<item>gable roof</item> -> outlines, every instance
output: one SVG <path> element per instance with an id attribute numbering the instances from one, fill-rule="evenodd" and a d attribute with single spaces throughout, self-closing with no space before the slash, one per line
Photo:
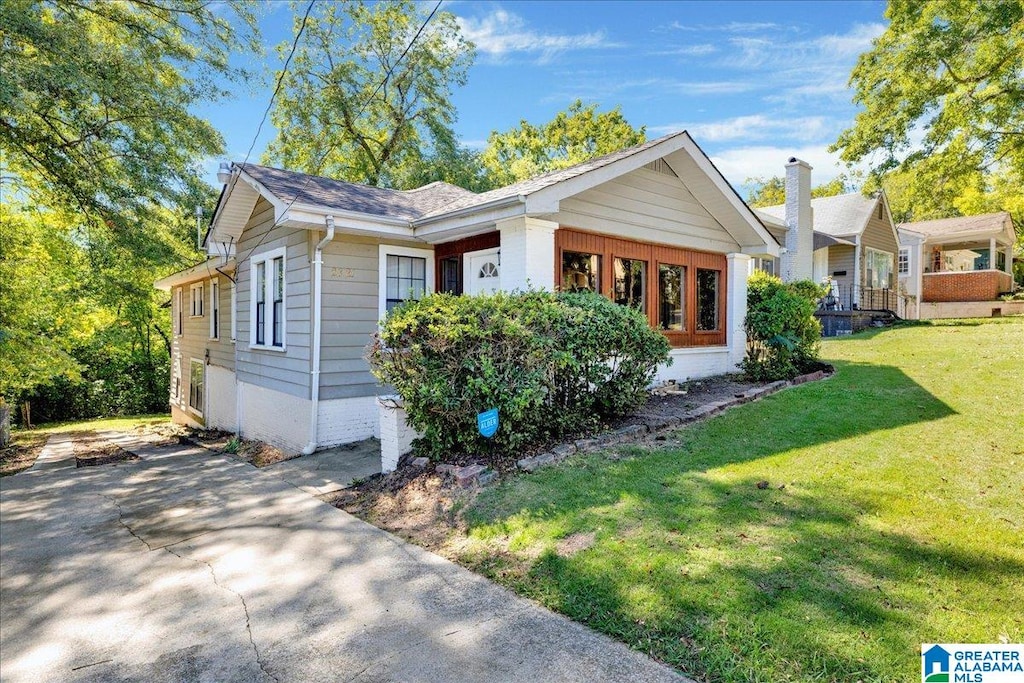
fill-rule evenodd
<path id="1" fill-rule="evenodd" d="M 878 204 L 879 197 L 866 197 L 859 192 L 812 199 L 811 204 L 813 211 L 813 230 L 833 237 L 852 236 L 862 233 Z M 785 220 L 785 204 L 768 207 L 758 207 L 758 211 L 783 221 Z"/>
<path id="2" fill-rule="evenodd" d="M 403 191 L 337 180 L 248 163 L 236 165 L 262 185 L 277 198 L 287 204 L 300 204 L 329 207 L 343 207 L 350 211 L 371 215 L 398 218 L 411 221 L 431 213 L 460 200 L 476 198 L 477 194 L 451 184 L 438 181 L 413 190 Z"/>
<path id="3" fill-rule="evenodd" d="M 908 230 L 922 234 L 928 237 L 942 237 L 954 235 L 989 234 L 1003 232 L 1008 226 L 1012 226 L 1012 219 L 1007 211 L 973 216 L 947 218 L 915 222 L 900 223 L 897 227 L 902 230 Z"/>

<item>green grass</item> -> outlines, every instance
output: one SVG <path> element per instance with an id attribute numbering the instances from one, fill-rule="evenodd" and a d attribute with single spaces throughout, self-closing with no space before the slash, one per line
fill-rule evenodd
<path id="1" fill-rule="evenodd" d="M 27 433 L 38 433 L 49 434 L 78 431 L 107 430 L 129 430 L 139 427 L 153 426 L 170 422 L 170 415 L 166 413 L 157 413 L 123 417 L 105 418 L 97 418 L 85 420 L 47 423 L 36 426 L 31 430 L 27 430 Z"/>
<path id="2" fill-rule="evenodd" d="M 518 592 L 669 663 L 701 681 L 918 681 L 921 642 L 1024 642 L 1024 390 L 1024 319 L 979 324 L 959 323 L 907 326 L 824 343 L 823 356 L 838 367 L 834 378 L 787 390 L 678 433 L 664 450 L 594 454 L 486 489 L 466 512 L 469 534 L 455 552 L 458 560 Z M 594 545 L 571 555 L 556 553 L 556 543 L 572 533 L 595 533 Z"/>

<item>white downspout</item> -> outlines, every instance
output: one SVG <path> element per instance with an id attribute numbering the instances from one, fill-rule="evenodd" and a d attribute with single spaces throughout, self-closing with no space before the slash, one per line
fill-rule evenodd
<path id="1" fill-rule="evenodd" d="M 861 288 L 862 273 L 861 270 L 861 236 L 859 233 L 855 239 L 855 257 L 854 266 L 855 274 L 853 280 L 851 310 L 856 306 L 859 310 L 859 296 Z"/>
<path id="2" fill-rule="evenodd" d="M 321 348 L 322 290 L 322 250 L 334 238 L 335 232 L 334 216 L 326 216 L 327 234 L 316 246 L 313 263 L 314 270 L 312 279 L 314 288 L 312 339 L 311 400 L 310 429 L 310 441 L 302 451 L 305 456 L 314 452 L 317 446 L 319 383 Z"/>

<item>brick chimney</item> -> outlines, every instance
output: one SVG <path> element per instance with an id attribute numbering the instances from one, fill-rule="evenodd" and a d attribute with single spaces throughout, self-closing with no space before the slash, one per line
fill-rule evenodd
<path id="1" fill-rule="evenodd" d="M 785 196 L 785 222 L 788 229 L 785 241 L 786 252 L 781 257 L 781 278 L 787 282 L 813 278 L 813 211 L 811 207 L 811 166 L 806 162 L 792 157 L 786 165 Z"/>

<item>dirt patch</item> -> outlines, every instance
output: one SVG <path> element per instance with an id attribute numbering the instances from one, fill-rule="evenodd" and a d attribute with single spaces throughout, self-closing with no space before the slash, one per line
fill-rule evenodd
<path id="1" fill-rule="evenodd" d="M 32 466 L 42 450 L 48 438 L 48 434 L 28 431 L 20 431 L 13 434 L 9 446 L 0 450 L 0 477 L 12 475 L 25 470 Z"/>
<path id="2" fill-rule="evenodd" d="M 555 553 L 561 557 L 569 557 L 589 548 L 593 545 L 596 539 L 596 532 L 587 532 L 585 533 L 574 533 L 558 541 L 555 547 Z"/>
<path id="3" fill-rule="evenodd" d="M 643 422 L 645 419 L 674 416 L 705 405 L 733 398 L 751 389 L 763 386 L 768 382 L 761 383 L 745 381 L 742 374 L 730 374 L 670 385 L 658 389 L 641 409 L 632 414 L 613 421 L 612 427 L 616 428 Z"/>
<path id="4" fill-rule="evenodd" d="M 95 466 L 117 462 L 134 461 L 140 458 L 136 455 L 129 452 L 91 431 L 72 433 L 74 453 L 77 467 Z"/>
<path id="5" fill-rule="evenodd" d="M 250 440 L 243 440 L 238 443 L 237 454 L 242 459 L 259 468 L 292 459 L 299 456 L 296 454 L 288 454 L 275 447 L 260 441 Z"/>

